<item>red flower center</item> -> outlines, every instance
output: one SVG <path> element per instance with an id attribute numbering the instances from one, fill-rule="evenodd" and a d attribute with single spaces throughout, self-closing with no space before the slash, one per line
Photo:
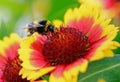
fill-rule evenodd
<path id="1" fill-rule="evenodd" d="M 80 58 L 81 58 L 88 52 L 89 48 L 89 44 L 90 44 L 88 39 L 86 35 L 81 32 L 80 31 L 80 30 L 73 28 L 66 28 L 62 27 L 62 28 L 59 29 L 61 30 L 58 30 L 55 32 L 47 35 L 48 38 L 44 45 L 43 54 L 45 57 L 50 63 L 50 64 L 54 66 L 54 65 L 67 64 L 68 64 Z"/>
<path id="2" fill-rule="evenodd" d="M 21 62 L 18 58 L 17 56 L 16 58 L 12 60 L 8 59 L 8 61 L 4 70 L 3 71 L 3 76 L 4 82 L 30 82 L 25 79 L 21 79 L 23 78 L 20 76 L 19 77 L 19 72 L 21 68 L 20 63 L 21 65 Z"/>

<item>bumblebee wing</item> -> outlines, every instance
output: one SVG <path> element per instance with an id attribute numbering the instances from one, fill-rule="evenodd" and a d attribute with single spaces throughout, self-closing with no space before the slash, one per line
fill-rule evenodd
<path id="1" fill-rule="evenodd" d="M 36 26 L 39 27 L 43 27 L 44 25 L 38 23 Z"/>
<path id="2" fill-rule="evenodd" d="M 33 22 L 28 24 L 23 28 L 26 29 L 33 28 L 34 24 Z"/>

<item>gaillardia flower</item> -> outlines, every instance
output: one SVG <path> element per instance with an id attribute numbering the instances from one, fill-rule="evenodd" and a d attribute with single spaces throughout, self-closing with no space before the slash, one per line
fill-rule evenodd
<path id="1" fill-rule="evenodd" d="M 77 0 L 81 3 L 86 3 L 93 6 L 98 7 L 101 11 L 101 13 L 107 16 L 113 17 L 117 16 L 120 17 L 120 0 Z"/>
<path id="2" fill-rule="evenodd" d="M 115 17 L 116 15 L 120 17 L 120 0 L 102 0 L 102 1 L 104 5 L 106 10 L 108 10 L 108 12 L 112 13 Z"/>
<path id="3" fill-rule="evenodd" d="M 101 59 L 105 57 L 113 57 L 115 53 L 111 52 L 119 46 L 120 46 L 118 42 L 114 41 L 113 40 L 117 34 L 118 30 L 116 29 L 118 28 L 111 24 L 109 24 L 111 19 L 107 19 L 100 15 L 98 10 L 94 7 L 83 4 L 78 8 L 73 9 L 68 9 L 64 17 L 64 22 L 60 21 L 61 20 L 56 20 L 52 23 L 54 24 L 56 28 L 54 32 L 48 33 L 45 35 L 43 35 L 35 33 L 33 35 L 26 37 L 26 38 L 21 45 L 21 47 L 19 50 L 20 57 L 19 58 L 23 61 L 22 66 L 23 67 L 20 71 L 20 75 L 24 78 L 28 77 L 26 78 L 29 80 L 34 80 L 39 78 L 44 75 L 50 75 L 49 80 L 49 82 L 77 82 L 77 76 L 79 72 L 84 73 L 86 70 L 89 61 L 93 61 Z M 27 69 L 27 71 L 25 70 L 23 69 Z"/>
<path id="4" fill-rule="evenodd" d="M 0 82 L 29 82 L 25 79 L 21 79 L 23 78 L 20 76 L 19 77 L 19 72 L 21 68 L 22 68 L 20 64 L 21 64 L 21 62 L 18 56 L 18 52 L 17 51 L 20 46 L 19 46 L 21 41 L 22 41 L 20 37 L 16 34 L 15 35 L 14 33 L 9 36 L 11 37 L 4 37 L 4 39 L 2 40 L 0 40 Z"/>

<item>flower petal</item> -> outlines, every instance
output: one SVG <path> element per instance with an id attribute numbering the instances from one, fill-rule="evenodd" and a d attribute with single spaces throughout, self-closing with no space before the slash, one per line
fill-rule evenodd
<path id="1" fill-rule="evenodd" d="M 54 69 L 54 67 L 49 67 L 47 68 L 43 68 L 39 70 L 31 70 L 22 68 L 19 73 L 19 75 L 22 75 L 22 78 L 26 78 L 27 76 L 27 80 L 33 80 L 31 81 L 35 80 L 40 77 L 48 73 Z"/>
<path id="2" fill-rule="evenodd" d="M 58 20 L 53 20 L 53 26 L 54 24 L 55 28 L 58 28 L 62 25 L 64 25 L 62 21 Z"/>
<path id="3" fill-rule="evenodd" d="M 56 82 L 54 81 L 61 82 L 76 82 L 77 80 L 77 76 L 79 73 L 80 72 L 84 73 L 86 70 L 88 63 L 87 61 L 83 59 L 78 59 L 80 60 L 76 61 L 73 63 L 67 66 L 65 65 L 57 66 L 51 74 L 50 77 L 50 82 Z"/>
<path id="4" fill-rule="evenodd" d="M 4 69 L 5 66 L 7 62 L 7 59 L 1 55 L 0 56 L 0 69 Z"/>

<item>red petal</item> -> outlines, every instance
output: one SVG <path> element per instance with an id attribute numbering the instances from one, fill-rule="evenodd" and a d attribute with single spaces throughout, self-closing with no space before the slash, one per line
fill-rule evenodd
<path id="1" fill-rule="evenodd" d="M 41 52 L 43 48 L 43 44 L 41 44 L 38 40 L 36 41 L 35 42 L 31 44 L 31 48 L 33 48 L 33 49 L 38 51 Z"/>
<path id="2" fill-rule="evenodd" d="M 100 25 L 96 25 L 93 27 L 91 27 L 93 28 L 89 31 L 88 36 L 89 39 L 91 43 L 92 41 L 92 43 L 100 39 L 101 35 L 102 35 L 102 31 L 103 31 L 101 26 Z"/>
<path id="3" fill-rule="evenodd" d="M 103 37 L 97 41 L 93 43 L 91 43 L 89 52 L 83 57 L 88 60 L 93 56 L 96 51 L 97 48 L 101 46 L 101 45 L 106 39 L 106 37 Z"/>
<path id="4" fill-rule="evenodd" d="M 94 23 L 94 19 L 92 18 L 83 18 L 78 22 L 78 26 L 80 30 L 81 31 L 85 34 L 87 34 L 92 27 L 93 23 Z"/>
<path id="5" fill-rule="evenodd" d="M 0 55 L 0 69 L 4 69 L 5 66 L 7 62 L 7 59 L 4 57 Z"/>
<path id="6" fill-rule="evenodd" d="M 94 19 L 89 17 L 90 18 L 81 18 L 79 21 L 75 20 L 71 21 L 68 25 L 71 27 L 77 28 L 78 29 L 85 34 L 89 33 L 88 32 L 91 28 L 94 22 Z"/>
<path id="7" fill-rule="evenodd" d="M 8 58 L 12 60 L 13 59 L 17 57 L 18 56 L 18 52 L 17 51 L 19 48 L 19 44 L 17 43 L 12 44 L 7 50 L 6 48 L 6 54 L 8 57 Z"/>
<path id="8" fill-rule="evenodd" d="M 2 82 L 4 81 L 1 81 L 1 79 L 3 76 L 3 72 L 4 71 L 0 70 L 0 82 Z"/>
<path id="9" fill-rule="evenodd" d="M 85 59 L 81 58 L 79 59 L 74 62 L 70 64 L 67 65 L 69 66 L 66 66 L 65 70 L 68 70 L 77 66 L 80 66 L 83 62 L 84 64 Z"/>
<path id="10" fill-rule="evenodd" d="M 30 60 L 33 65 L 39 67 L 43 67 L 47 65 L 48 67 L 48 63 L 45 59 L 43 55 L 39 52 L 35 50 L 34 50 L 31 56 Z"/>
<path id="11" fill-rule="evenodd" d="M 62 77 L 63 76 L 64 68 L 65 70 L 65 65 L 59 65 L 61 66 L 57 66 L 53 72 L 54 76 L 57 78 L 58 77 Z"/>

